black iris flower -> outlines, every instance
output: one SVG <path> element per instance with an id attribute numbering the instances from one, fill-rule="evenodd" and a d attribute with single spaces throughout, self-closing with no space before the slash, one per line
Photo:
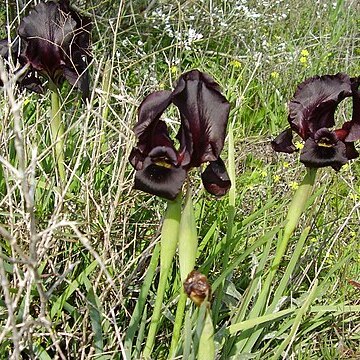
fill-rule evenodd
<path id="1" fill-rule="evenodd" d="M 69 0 L 60 0 L 56 2 L 50 1 L 46 3 L 40 3 L 33 8 L 28 15 L 22 19 L 17 31 L 19 36 L 10 46 L 7 39 L 0 40 L 0 55 L 8 61 L 11 57 L 14 63 L 18 63 L 21 69 L 26 67 L 25 75 L 19 80 L 20 85 L 37 92 L 43 92 L 43 82 L 40 77 L 44 77 L 57 87 L 61 86 L 65 79 L 72 85 L 78 88 L 82 93 L 84 98 L 89 97 L 89 79 L 87 69 L 90 58 L 89 54 L 91 23 L 89 18 L 81 16 L 69 6 Z"/>
<path id="2" fill-rule="evenodd" d="M 219 157 L 223 147 L 230 106 L 225 97 L 221 94 L 219 86 L 210 76 L 197 70 L 192 70 L 182 75 L 173 91 L 158 91 L 152 93 L 144 99 L 139 108 L 138 115 L 138 121 L 134 128 L 134 132 L 138 139 L 138 143 L 130 155 L 130 162 L 136 170 L 135 179 L 135 188 L 170 200 L 174 200 L 181 189 L 189 170 L 194 167 L 199 167 L 204 163 L 209 163 L 202 173 L 202 179 L 205 189 L 213 195 L 222 196 L 229 190 L 231 184 L 223 160 Z M 162 114 L 172 103 L 179 109 L 181 124 L 176 136 L 178 147 L 171 138 L 166 123 L 160 119 Z"/>
<path id="3" fill-rule="evenodd" d="M 347 74 L 339 73 L 335 75 L 316 76 L 306 80 L 298 86 L 293 99 L 289 102 L 289 112 L 288 119 L 290 127 L 275 138 L 272 142 L 272 146 L 275 151 L 289 153 L 295 152 L 296 148 L 293 143 L 293 131 L 299 135 L 305 142 L 300 154 L 300 161 L 310 168 L 317 168 L 329 166 L 338 171 L 348 161 L 359 156 L 353 142 L 360 139 L 360 95 L 358 90 L 360 78 L 350 78 Z M 335 112 L 340 102 L 348 97 L 352 97 L 352 119 L 344 123 L 341 129 L 332 129 L 335 125 Z"/>

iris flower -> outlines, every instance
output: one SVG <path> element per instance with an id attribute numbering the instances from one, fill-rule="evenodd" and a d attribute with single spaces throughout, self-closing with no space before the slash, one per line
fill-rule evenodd
<path id="1" fill-rule="evenodd" d="M 360 139 L 360 103 L 359 86 L 360 78 L 350 78 L 347 74 L 339 73 L 335 75 L 316 76 L 306 80 L 298 86 L 293 99 L 289 102 L 289 112 L 288 119 L 290 126 L 272 141 L 272 146 L 275 151 L 288 153 L 292 153 L 297 150 L 293 143 L 293 131 L 299 135 L 305 142 L 300 155 L 300 161 L 310 168 L 317 168 L 330 166 L 337 171 L 348 161 L 359 156 L 353 142 Z M 344 124 L 340 129 L 332 129 L 335 125 L 335 112 L 340 102 L 348 97 L 352 97 L 352 119 Z"/>
<path id="2" fill-rule="evenodd" d="M 138 121 L 134 128 L 134 132 L 138 139 L 137 145 L 130 154 L 130 162 L 136 170 L 134 187 L 145 192 L 172 200 L 176 198 L 187 176 L 188 171 L 194 167 L 199 167 L 204 163 L 209 163 L 202 175 L 202 181 L 207 191 L 216 196 L 223 196 L 229 189 L 231 184 L 223 161 L 220 156 L 224 143 L 226 127 L 229 113 L 230 105 L 220 91 L 219 85 L 208 75 L 197 70 L 192 70 L 182 75 L 173 91 L 161 91 L 153 92 L 144 99 L 139 108 L 138 115 Z M 170 136 L 166 123 L 159 119 L 163 113 L 173 103 L 179 110 L 181 121 L 180 127 L 176 136 L 179 145 L 177 148 Z"/>
<path id="3" fill-rule="evenodd" d="M 65 79 L 72 85 L 82 91 L 84 99 L 89 96 L 89 80 L 87 70 L 90 57 L 88 51 L 90 40 L 91 23 L 89 18 L 83 17 L 71 8 L 68 0 L 61 0 L 54 2 L 40 3 L 34 7 L 26 17 L 21 20 L 18 30 L 20 41 L 15 41 L 9 52 L 8 39 L 0 40 L 0 55 L 8 60 L 11 55 L 13 60 L 17 60 L 22 68 L 28 67 L 27 73 L 20 81 L 20 85 L 38 92 L 42 91 L 42 82 L 36 75 L 42 75 L 53 83 L 56 87 L 60 87 Z"/>

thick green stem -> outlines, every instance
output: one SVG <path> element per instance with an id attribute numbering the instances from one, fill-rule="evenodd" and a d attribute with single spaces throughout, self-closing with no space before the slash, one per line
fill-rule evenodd
<path id="1" fill-rule="evenodd" d="M 59 179 L 62 186 L 65 181 L 64 153 L 64 137 L 63 139 L 64 131 L 64 127 L 62 123 L 60 105 L 60 101 L 57 89 L 55 88 L 51 90 L 51 123 L 50 121 L 51 137 L 52 143 L 55 144 L 54 149 L 55 157 L 57 165 Z"/>
<path id="2" fill-rule="evenodd" d="M 175 201 L 169 201 L 164 221 L 162 228 L 161 237 L 160 262 L 160 277 L 152 316 L 147 339 L 143 353 L 143 357 L 146 359 L 150 359 L 156 336 L 161 315 L 162 306 L 169 272 L 177 246 L 180 220 L 181 214 L 181 202 L 182 194 L 180 193 Z"/>
<path id="3" fill-rule="evenodd" d="M 279 242 L 276 251 L 275 258 L 274 258 L 270 273 L 273 276 L 276 272 L 279 266 L 283 256 L 287 248 L 288 242 L 294 231 L 305 208 L 313 187 L 315 181 L 317 169 L 313 168 L 307 168 L 307 173 L 298 189 L 297 190 L 290 204 L 287 216 L 285 220 L 285 225 L 282 238 Z"/>
<path id="4" fill-rule="evenodd" d="M 196 224 L 192 200 L 192 193 L 189 185 L 188 184 L 184 208 L 181 217 L 179 232 L 178 247 L 181 283 L 183 284 L 189 274 L 194 268 L 196 259 L 198 244 Z M 176 349 L 179 341 L 187 297 L 183 289 L 181 289 L 180 296 L 176 312 L 174 327 L 170 349 L 169 356 L 171 358 L 175 356 Z"/>

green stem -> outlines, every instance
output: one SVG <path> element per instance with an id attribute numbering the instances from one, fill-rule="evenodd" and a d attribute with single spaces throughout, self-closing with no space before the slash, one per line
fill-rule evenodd
<path id="1" fill-rule="evenodd" d="M 55 143 L 54 149 L 58 172 L 59 177 L 61 186 L 64 184 L 65 180 L 64 154 L 64 137 L 63 139 L 64 131 L 64 127 L 62 123 L 61 116 L 60 104 L 60 100 L 57 88 L 51 89 L 51 120 L 50 124 L 51 134 L 51 139 L 53 144 Z"/>
<path id="2" fill-rule="evenodd" d="M 147 339 L 143 353 L 144 359 L 150 359 L 151 354 L 154 344 L 160 319 L 163 302 L 168 276 L 176 249 L 178 241 L 179 226 L 181 214 L 181 202 L 182 194 L 180 193 L 174 202 L 169 200 L 161 234 L 160 265 L 160 277 L 152 316 Z"/>
<path id="3" fill-rule="evenodd" d="M 183 284 L 190 272 L 194 270 L 196 259 L 198 244 L 196 223 L 192 200 L 192 193 L 189 184 L 187 184 L 187 189 L 184 208 L 181 217 L 179 229 L 178 249 L 181 283 Z M 170 358 L 174 357 L 180 337 L 181 330 L 187 297 L 182 287 L 176 313 L 174 326 L 169 355 Z"/>
<path id="4" fill-rule="evenodd" d="M 285 220 L 285 225 L 282 238 L 277 247 L 275 257 L 271 268 L 270 275 L 274 276 L 279 266 L 283 256 L 287 248 L 288 242 L 294 231 L 305 208 L 313 187 L 316 177 L 317 169 L 313 168 L 307 168 L 307 173 L 299 187 L 296 192 L 290 204 L 287 216 Z"/>

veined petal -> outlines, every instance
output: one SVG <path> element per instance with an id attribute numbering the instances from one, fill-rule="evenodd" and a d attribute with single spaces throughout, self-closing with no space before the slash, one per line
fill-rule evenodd
<path id="1" fill-rule="evenodd" d="M 344 99 L 352 95 L 350 78 L 346 74 L 340 73 L 335 75 L 318 76 L 308 79 L 299 85 L 294 96 L 289 105 L 289 115 L 288 120 L 293 130 L 295 131 L 305 140 L 319 129 L 332 127 L 335 123 L 334 118 L 334 113 L 339 103 Z"/>
<path id="2" fill-rule="evenodd" d="M 277 136 L 272 142 L 271 140 L 271 145 L 274 151 L 279 152 L 292 153 L 296 151 L 297 151 L 295 146 L 292 141 L 293 137 L 291 128 L 288 128 Z"/>
<path id="3" fill-rule="evenodd" d="M 231 182 L 228 175 L 225 165 L 221 158 L 218 158 L 217 160 L 209 163 L 209 164 L 201 176 L 202 177 L 202 181 L 206 190 L 210 193 L 218 197 L 225 195 L 229 190 L 231 186 Z"/>
<path id="4" fill-rule="evenodd" d="M 181 131 L 184 131 L 178 138 L 185 137 L 185 145 L 189 154 L 191 155 L 191 166 L 198 166 L 204 162 L 217 160 L 223 147 L 227 122 L 230 109 L 230 106 L 225 97 L 220 93 L 218 84 L 209 76 L 197 70 L 193 70 L 182 75 L 172 95 L 172 102 L 179 108 L 181 117 Z"/>

